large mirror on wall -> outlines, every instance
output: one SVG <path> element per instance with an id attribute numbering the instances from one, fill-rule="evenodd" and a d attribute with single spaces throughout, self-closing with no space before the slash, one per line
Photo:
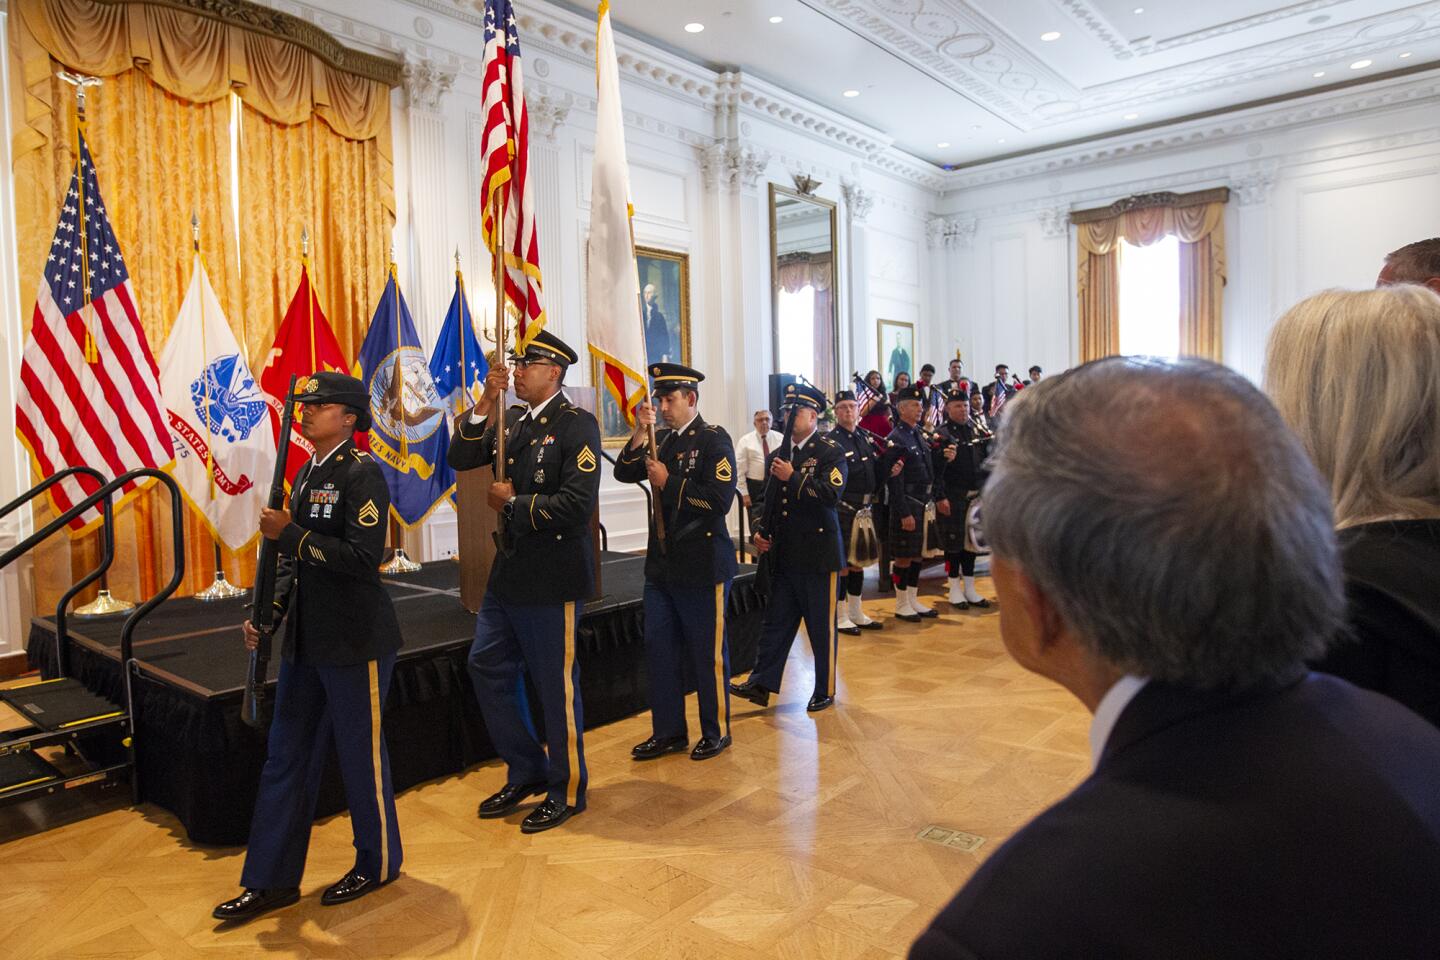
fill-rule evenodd
<path id="1" fill-rule="evenodd" d="M 769 204 L 772 265 L 772 308 L 774 372 L 802 376 L 832 396 L 839 382 L 838 271 L 836 260 L 836 205 L 832 202 L 773 183 L 769 185 Z"/>

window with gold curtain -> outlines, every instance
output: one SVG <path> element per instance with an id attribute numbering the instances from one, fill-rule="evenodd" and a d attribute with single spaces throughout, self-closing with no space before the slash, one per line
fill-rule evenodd
<path id="1" fill-rule="evenodd" d="M 394 208 L 389 129 L 390 88 L 398 81 L 398 64 L 349 51 L 307 24 L 299 33 L 310 47 L 223 20 L 200 0 L 193 12 L 125 0 L 19 0 L 11 5 L 9 39 L 18 256 L 23 299 L 31 299 L 73 163 L 73 89 L 55 75 L 60 68 L 104 78 L 87 96 L 87 136 L 114 229 L 123 249 L 152 351 L 158 359 L 190 279 L 192 210 L 201 222 L 201 247 L 216 292 L 257 376 L 299 272 L 299 226 L 309 224 L 312 235 L 312 271 L 343 347 L 352 354 L 383 283 Z M 109 574 L 115 595 L 136 600 L 154 593 L 170 563 L 169 511 L 154 488 L 119 510 L 116 519 L 116 561 Z M 37 610 L 52 610 L 62 591 L 98 559 L 98 532 L 74 539 L 55 537 L 34 554 Z M 185 595 L 207 586 L 214 574 L 213 542 L 199 518 L 187 511 Z M 223 552 L 227 577 L 244 586 L 253 580 L 254 552 Z M 232 122 L 232 91 L 246 104 L 241 124 Z M 238 156 L 241 176 L 232 178 L 232 156 Z M 272 21 L 282 15 L 257 6 Z"/>
<path id="2" fill-rule="evenodd" d="M 1080 362 L 1119 353 L 1119 245 L 1125 241 L 1142 247 L 1174 234 L 1180 242 L 1180 297 L 1179 338 L 1181 355 L 1222 361 L 1223 297 L 1226 275 L 1223 217 L 1229 194 L 1228 187 L 1186 194 L 1160 193 L 1127 198 L 1105 208 L 1073 212 L 1070 218 L 1077 230 Z"/>

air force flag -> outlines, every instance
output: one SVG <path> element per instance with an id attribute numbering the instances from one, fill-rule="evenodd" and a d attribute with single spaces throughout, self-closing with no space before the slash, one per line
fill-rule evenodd
<path id="1" fill-rule="evenodd" d="M 430 362 L 430 370 L 437 389 L 452 414 L 459 413 L 473 406 L 483 388 L 483 381 L 488 372 L 488 363 L 481 349 L 474 326 L 474 318 L 466 301 L 462 276 L 457 269 L 455 291 Z"/>
<path id="2" fill-rule="evenodd" d="M 395 266 L 391 264 L 389 278 L 358 355 L 354 374 L 364 382 L 369 393 L 373 423 L 369 435 L 370 452 L 380 464 L 390 490 L 393 513 L 406 528 L 421 523 L 436 506 L 450 494 L 455 478 L 447 463 L 449 410 L 443 397 L 438 392 L 409 311 L 399 289 Z"/>
<path id="3" fill-rule="evenodd" d="M 160 359 L 160 383 L 176 458 L 174 475 L 188 499 L 202 515 L 212 535 L 232 551 L 242 549 L 257 537 L 259 516 L 265 502 L 277 452 L 265 397 L 254 379 L 208 279 L 203 260 L 198 252 L 193 260 L 191 282 Z"/>

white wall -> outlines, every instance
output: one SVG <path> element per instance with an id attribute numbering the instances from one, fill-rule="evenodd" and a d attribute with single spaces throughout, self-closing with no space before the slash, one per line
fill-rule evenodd
<path id="1" fill-rule="evenodd" d="M 1297 300 L 1326 287 L 1371 287 L 1384 254 L 1402 244 L 1440 234 L 1440 82 L 1432 73 L 1145 133 L 954 173 L 931 228 L 937 302 L 953 306 L 947 321 L 975 371 L 986 375 L 994 362 L 1059 369 L 1078 358 L 1074 231 L 1065 222 L 1069 210 L 1097 207 L 1136 193 L 1232 187 L 1225 223 L 1229 280 L 1224 299 L 1224 361 L 1254 379 L 1260 378 L 1265 340 L 1276 317 Z"/>

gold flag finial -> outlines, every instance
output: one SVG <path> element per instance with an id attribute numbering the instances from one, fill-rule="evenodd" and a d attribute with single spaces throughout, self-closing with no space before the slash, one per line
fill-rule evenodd
<path id="1" fill-rule="evenodd" d="M 190 221 L 192 228 L 192 237 L 195 251 L 199 251 L 200 231 L 198 218 L 198 214 L 192 208 L 192 215 Z"/>
<path id="2" fill-rule="evenodd" d="M 308 258 L 309 237 L 307 228 L 302 226 L 301 242 L 302 250 L 302 258 Z"/>
<path id="3" fill-rule="evenodd" d="M 454 256 L 457 275 L 461 272 L 461 265 L 460 248 L 456 245 Z"/>

